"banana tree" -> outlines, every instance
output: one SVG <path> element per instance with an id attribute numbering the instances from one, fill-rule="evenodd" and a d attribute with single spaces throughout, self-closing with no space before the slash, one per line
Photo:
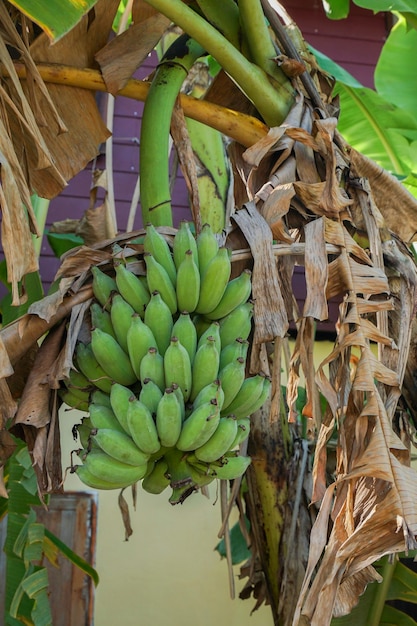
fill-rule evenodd
<path id="1" fill-rule="evenodd" d="M 273 0 L 187 3 L 180 0 L 151 0 L 134 4 L 132 29 L 104 46 L 118 3 L 97 2 L 88 35 L 85 20 L 47 50 L 44 34 L 25 46 L 5 11 L 4 18 L 17 49 L 24 51 L 19 65 L 3 54 L 8 75 L 23 104 L 19 119 L 31 132 L 16 138 L 30 155 L 29 170 L 36 162 L 38 174 L 30 180 L 39 195 L 53 196 L 89 151 L 72 161 L 53 158 L 56 139 L 43 137 L 27 103 L 35 86 L 54 83 L 54 102 L 62 107 L 61 96 L 73 104 L 74 94 L 67 89 L 106 90 L 146 100 L 141 139 L 141 195 L 144 222 L 153 222 L 169 238 L 173 236 L 168 163 L 168 133 L 189 143 L 181 114 L 213 126 L 229 138 L 228 154 L 233 175 L 233 201 L 225 204 L 220 237 L 231 250 L 234 273 L 251 268 L 254 325 L 248 373 L 262 372 L 273 380 L 271 396 L 252 417 L 248 451 L 253 460 L 246 474 L 247 490 L 239 479 L 221 485 L 225 532 L 233 503 L 245 509 L 251 524 L 251 564 L 242 569 L 249 574 L 245 593 L 270 604 L 275 624 L 330 623 L 332 617 L 349 613 L 368 584 L 381 578 L 372 564 L 381 557 L 416 547 L 415 472 L 409 466 L 410 427 L 401 397 L 411 337 L 417 272 L 407 247 L 417 229 L 408 221 L 412 235 L 404 238 L 403 224 L 394 222 L 377 200 L 380 183 L 362 154 L 349 145 L 337 129 L 337 102 L 332 100 L 332 81 L 324 77 L 283 5 Z M 2 387 L 4 414 L 35 456 L 39 491 L 45 493 L 60 480 L 40 445 L 41 437 L 53 446 L 55 416 L 49 409 L 50 399 L 72 362 L 71 337 L 91 295 L 91 267 L 107 262 L 135 237 L 131 234 L 73 251 L 63 260 L 56 292 L 31 308 L 29 314 L 2 329 L 3 354 Z M 12 224 L 24 225 L 23 239 L 35 224 L 28 196 L 28 185 L 5 129 L 9 149 L 5 179 L 6 243 L 12 242 Z M 158 42 L 171 21 L 187 35 L 173 56 L 172 49 L 149 84 L 129 79 L 138 64 Z M 203 98 L 176 97 L 194 62 L 209 55 L 221 68 Z M 328 317 L 328 300 L 337 297 L 340 302 L 336 344 L 318 368 L 314 363 L 315 323 Z M 18 409 L 11 393 L 11 378 L 20 360 L 45 332 L 49 341 L 44 341 L 34 368 L 14 394 L 20 400 Z M 18 283 L 36 264 L 31 256 L 17 269 L 11 245 L 5 248 L 16 305 L 21 299 Z M 295 309 L 291 281 L 295 263 L 304 264 L 307 294 L 303 312 Z M 384 193 L 402 207 L 416 205 L 394 178 L 384 175 Z M 219 220 L 210 210 L 210 198 L 192 204 L 197 234 L 204 221 Z M 82 38 L 84 54 L 69 67 L 55 65 L 68 57 L 74 35 Z M 94 128 L 82 129 L 92 145 L 107 134 L 97 120 Z M 22 408 L 35 391 L 40 395 L 29 424 Z M 70 359 L 57 366 L 46 390 L 42 376 L 65 355 Z M 78 137 L 75 122 L 66 136 L 73 156 Z M 185 157 L 181 162 L 189 181 L 195 176 L 195 165 Z M 11 197 L 21 199 L 29 214 L 12 212 Z M 291 352 L 287 335 L 290 321 L 296 329 L 295 346 Z M 300 408 L 300 378 L 303 374 L 306 392 Z M 56 125 L 60 119 L 53 102 L 48 103 Z M 66 342 L 62 341 L 63 321 L 70 323 Z M 287 371 L 286 395 L 282 394 L 282 369 Z M 31 15 L 41 26 L 45 17 Z M 93 58 L 99 61 L 100 71 L 93 69 Z M 24 94 L 19 78 L 28 86 Z M 94 105 L 88 102 L 93 119 Z"/>

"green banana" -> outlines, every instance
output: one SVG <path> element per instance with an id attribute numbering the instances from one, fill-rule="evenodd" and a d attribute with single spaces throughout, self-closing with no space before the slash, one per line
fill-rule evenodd
<path id="1" fill-rule="evenodd" d="M 247 340 L 250 334 L 252 326 L 253 306 L 254 306 L 252 302 L 248 301 L 238 306 L 229 314 L 220 320 L 220 336 L 222 348 L 224 348 L 235 341 L 238 336 L 243 340 Z"/>
<path id="2" fill-rule="evenodd" d="M 165 388 L 164 359 L 159 353 L 156 347 L 150 347 L 142 359 L 140 365 L 140 379 L 142 386 L 144 380 L 150 378 L 163 392 Z"/>
<path id="3" fill-rule="evenodd" d="M 261 408 L 266 401 L 269 397 L 271 389 L 271 379 L 265 376 L 262 391 L 259 397 L 253 399 L 253 403 L 249 407 L 247 415 L 252 415 L 256 411 Z M 244 416 L 238 413 L 237 414 L 238 419 L 239 419 Z"/>
<path id="4" fill-rule="evenodd" d="M 112 483 L 97 477 L 93 474 L 90 471 L 86 465 L 80 465 L 72 467 L 72 472 L 76 473 L 80 480 L 87 486 L 93 489 L 102 490 L 106 490 L 121 489 L 125 488 L 130 485 L 124 482 L 124 481 L 118 484 L 114 482 Z"/>
<path id="5" fill-rule="evenodd" d="M 127 341 L 128 353 L 131 364 L 137 378 L 140 379 L 140 366 L 143 358 L 151 347 L 156 348 L 157 344 L 156 339 L 151 329 L 144 322 L 139 314 L 134 314 L 131 319 L 131 323 L 127 333 Z"/>
<path id="6" fill-rule="evenodd" d="M 259 400 L 264 389 L 265 376 L 261 374 L 256 374 L 255 376 L 246 378 L 243 383 L 239 391 L 232 402 L 228 405 L 227 410 L 222 409 L 224 416 L 226 410 L 226 414 L 234 414 L 237 419 L 249 416 L 251 407 L 255 405 L 258 400 Z"/>
<path id="7" fill-rule="evenodd" d="M 95 429 L 99 429 L 103 428 L 117 430 L 121 432 L 125 432 L 125 431 L 113 412 L 112 408 L 100 405 L 90 403 L 89 409 L 89 413 L 92 426 Z"/>
<path id="8" fill-rule="evenodd" d="M 183 393 L 178 384 L 174 382 L 171 386 L 171 387 L 175 394 L 177 398 L 180 405 L 181 415 L 182 421 L 184 421 L 185 417 L 185 403 Z"/>
<path id="9" fill-rule="evenodd" d="M 167 388 L 164 393 L 158 405 L 156 415 L 156 426 L 160 442 L 164 447 L 174 447 L 180 435 L 182 426 L 182 409 L 176 393 L 172 388 Z"/>
<path id="10" fill-rule="evenodd" d="M 215 341 L 216 347 L 220 356 L 221 350 L 220 329 L 220 325 L 218 321 L 212 321 L 206 329 L 201 335 L 198 340 L 197 346 L 197 350 L 207 341 L 208 337 L 212 337 Z"/>
<path id="11" fill-rule="evenodd" d="M 224 294 L 230 277 L 231 269 L 230 251 L 225 247 L 220 247 L 216 255 L 209 263 L 204 271 L 201 275 L 200 293 L 198 303 L 196 308 L 196 312 L 202 314 L 208 314 L 216 308 Z M 200 273 L 201 271 L 201 263 L 200 265 Z"/>
<path id="12" fill-rule="evenodd" d="M 135 313 L 135 311 L 131 305 L 125 300 L 121 294 L 117 293 L 113 295 L 111 304 L 110 315 L 111 320 L 114 331 L 114 335 L 120 345 L 127 354 L 128 350 L 127 334 L 131 324 L 132 317 Z"/>
<path id="13" fill-rule="evenodd" d="M 232 450 L 238 446 L 245 441 L 248 437 L 250 433 L 250 418 L 248 417 L 237 420 L 237 433 L 235 438 L 229 449 Z"/>
<path id="14" fill-rule="evenodd" d="M 76 395 L 75 395 L 73 391 L 67 388 L 63 388 L 59 390 L 59 395 L 62 401 L 70 407 L 80 411 L 87 412 L 89 406 L 88 399 L 83 399 Z"/>
<path id="15" fill-rule="evenodd" d="M 109 311 L 105 309 L 97 302 L 92 302 L 90 306 L 90 311 L 92 328 L 99 328 L 103 331 L 108 333 L 115 337 L 116 336 L 114 330 L 111 319 Z M 114 292 L 111 296 L 111 300 L 114 298 Z"/>
<path id="16" fill-rule="evenodd" d="M 165 457 L 168 466 L 167 475 L 169 476 L 170 484 L 172 491 L 169 501 L 172 505 L 184 502 L 184 500 L 196 490 L 196 487 L 192 478 L 189 464 L 187 462 L 186 455 L 175 447 L 166 452 Z"/>
<path id="17" fill-rule="evenodd" d="M 190 313 L 194 312 L 198 305 L 200 294 L 200 272 L 194 258 L 193 252 L 191 249 L 186 251 L 183 260 L 178 268 L 176 290 L 178 311 L 185 311 Z"/>
<path id="18" fill-rule="evenodd" d="M 163 356 L 170 342 L 173 325 L 173 321 L 171 312 L 168 306 L 162 298 L 159 291 L 152 291 L 151 298 L 145 310 L 144 322 L 151 330 L 156 341 L 156 346 L 160 354 Z"/>
<path id="19" fill-rule="evenodd" d="M 174 238 L 173 245 L 173 256 L 175 265 L 177 269 L 177 271 L 187 251 L 190 250 L 193 252 L 193 259 L 197 266 L 199 265 L 196 239 L 191 231 L 189 222 L 183 219 L 180 223 L 179 228 Z"/>
<path id="20" fill-rule="evenodd" d="M 104 309 L 110 310 L 110 301 L 112 292 L 117 291 L 117 285 L 115 279 L 110 276 L 101 270 L 96 266 L 91 266 L 91 272 L 93 276 L 92 287 L 94 296 Z"/>
<path id="21" fill-rule="evenodd" d="M 127 420 L 127 412 L 130 399 L 134 394 L 130 388 L 115 382 L 111 387 L 110 396 L 110 404 L 116 418 L 126 433 L 129 433 L 129 426 Z"/>
<path id="22" fill-rule="evenodd" d="M 192 405 L 193 411 L 197 408 L 202 404 L 209 402 L 210 400 L 214 398 L 216 399 L 219 410 L 221 410 L 224 402 L 224 393 L 219 379 L 216 380 L 202 388 L 194 400 Z"/>
<path id="23" fill-rule="evenodd" d="M 141 281 L 139 277 L 127 268 L 122 262 L 115 265 L 116 277 L 116 282 L 118 290 L 123 297 L 143 319 L 145 308 L 150 299 L 150 293 L 145 284 Z"/>
<path id="24" fill-rule="evenodd" d="M 160 401 L 163 395 L 162 391 L 160 389 L 155 382 L 147 378 L 143 380 L 143 381 L 140 393 L 139 394 L 139 399 L 143 404 L 147 406 L 153 416 L 156 416 L 157 408 Z"/>
<path id="25" fill-rule="evenodd" d="M 173 383 L 177 384 L 181 390 L 184 398 L 184 402 L 187 402 L 190 396 L 192 384 L 192 368 L 189 356 L 187 350 L 180 342 L 177 337 L 172 337 L 169 346 L 166 351 L 164 358 L 165 389 L 171 387 Z"/>
<path id="26" fill-rule="evenodd" d="M 211 261 L 218 253 L 219 247 L 217 239 L 213 232 L 209 223 L 204 223 L 202 228 L 196 239 L 200 274 L 203 275 L 208 265 Z"/>
<path id="27" fill-rule="evenodd" d="M 89 448 L 91 431 L 92 430 L 90 418 L 88 417 L 84 417 L 79 424 L 75 425 L 73 430 L 74 438 L 77 436 L 83 449 L 86 450 Z"/>
<path id="28" fill-rule="evenodd" d="M 229 416 L 225 417 L 221 417 L 218 425 L 214 433 L 207 442 L 195 450 L 195 454 L 196 458 L 204 462 L 210 463 L 219 459 L 229 450 L 235 439 L 237 434 L 237 419 L 233 416 Z"/>
<path id="29" fill-rule="evenodd" d="M 228 344 L 223 348 L 220 353 L 220 362 L 219 366 L 220 370 L 233 361 L 240 357 L 246 360 L 249 344 L 248 340 L 244 340 L 240 337 L 237 337 L 234 341 Z"/>
<path id="30" fill-rule="evenodd" d="M 172 336 L 177 337 L 181 344 L 184 346 L 188 353 L 192 365 L 197 347 L 197 331 L 195 326 L 191 319 L 189 312 L 181 312 L 174 324 L 172 330 Z"/>
<path id="31" fill-rule="evenodd" d="M 150 411 L 140 400 L 133 396 L 130 399 L 127 411 L 127 422 L 129 429 L 129 433 L 133 440 L 140 450 L 150 455 L 158 452 L 161 446 L 159 441 L 158 434 L 154 420 Z"/>
<path id="32" fill-rule="evenodd" d="M 223 369 L 219 370 L 219 378 L 224 394 L 224 402 L 222 408 L 222 412 L 227 411 L 229 406 L 235 398 L 241 388 L 245 378 L 245 359 L 239 356 L 236 360 L 230 363 Z"/>
<path id="33" fill-rule="evenodd" d="M 211 324 L 211 321 L 207 319 L 204 315 L 194 314 L 192 317 L 192 321 L 196 328 L 197 336 L 199 339 L 201 336 Z"/>
<path id="34" fill-rule="evenodd" d="M 89 391 L 92 387 L 91 383 L 85 375 L 78 371 L 74 369 L 70 369 L 68 376 L 68 382 L 64 381 L 67 387 L 79 390 L 85 391 Z"/>
<path id="35" fill-rule="evenodd" d="M 218 350 L 217 350 L 215 338 L 209 336 L 196 352 L 192 367 L 192 382 L 191 393 L 188 398 L 193 402 L 201 390 L 218 378 L 219 362 L 220 359 Z"/>
<path id="36" fill-rule="evenodd" d="M 133 369 L 128 355 L 114 338 L 110 335 L 97 328 L 91 332 L 91 344 L 93 352 L 99 364 L 112 380 L 126 386 L 134 383 L 138 380 Z"/>
<path id="37" fill-rule="evenodd" d="M 177 279 L 177 272 L 171 250 L 166 240 L 156 229 L 150 222 L 145 226 L 146 234 L 144 240 L 144 251 L 152 254 L 156 261 L 162 265 L 170 278 L 173 286 L 175 287 Z"/>
<path id="38" fill-rule="evenodd" d="M 79 342 L 76 348 L 76 362 L 77 366 L 86 377 L 97 387 L 105 393 L 110 393 L 112 380 L 99 364 L 93 352 L 91 344 L 92 343 L 86 344 Z"/>
<path id="39" fill-rule="evenodd" d="M 101 429 L 96 432 L 92 431 L 91 437 L 104 452 L 110 456 L 120 461 L 129 465 L 136 466 L 146 465 L 150 455 L 140 450 L 129 435 L 112 429 Z"/>
<path id="40" fill-rule="evenodd" d="M 245 268 L 239 276 L 229 281 L 222 297 L 218 305 L 210 312 L 205 315 L 210 319 L 221 319 L 230 313 L 238 306 L 246 302 L 250 296 L 252 287 L 251 282 L 251 271 Z"/>
<path id="41" fill-rule="evenodd" d="M 131 465 L 121 462 L 99 449 L 95 449 L 90 451 L 86 456 L 84 461 L 84 465 L 92 475 L 109 483 L 119 485 L 124 485 L 128 486 L 141 480 L 145 475 L 147 468 L 147 463 L 136 466 Z"/>
<path id="42" fill-rule="evenodd" d="M 105 393 L 98 389 L 96 389 L 91 393 L 90 402 L 93 404 L 104 406 L 111 408 L 110 398 L 109 394 Z"/>
<path id="43" fill-rule="evenodd" d="M 216 475 L 218 479 L 223 480 L 233 480 L 243 475 L 249 466 L 251 462 L 251 457 L 238 455 L 240 456 L 223 457 L 226 462 L 220 466 L 216 466 L 214 470 Z"/>
<path id="44" fill-rule="evenodd" d="M 181 433 L 176 445 L 177 448 L 182 451 L 192 451 L 201 446 L 208 441 L 217 428 L 220 418 L 220 412 L 215 398 L 210 401 L 197 407 L 183 423 Z"/>
<path id="45" fill-rule="evenodd" d="M 168 487 L 170 483 L 170 479 L 167 475 L 168 469 L 168 465 L 164 457 L 155 462 L 153 466 L 152 471 L 145 476 L 142 481 L 142 488 L 148 493 L 157 495 L 161 493 Z"/>
<path id="46" fill-rule="evenodd" d="M 149 253 L 145 253 L 144 256 L 147 272 L 147 282 L 150 293 L 158 290 L 162 298 L 168 306 L 172 315 L 177 311 L 177 301 L 175 289 L 164 267 Z"/>

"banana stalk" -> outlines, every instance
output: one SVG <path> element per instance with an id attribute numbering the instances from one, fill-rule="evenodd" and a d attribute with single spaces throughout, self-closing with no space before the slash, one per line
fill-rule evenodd
<path id="1" fill-rule="evenodd" d="M 173 224 L 171 204 L 171 196 L 169 182 L 169 139 L 171 119 L 174 105 L 182 84 L 194 62 L 204 53 L 204 49 L 186 35 L 182 35 L 171 45 L 158 66 L 147 97 L 144 108 L 141 129 L 140 190 L 143 224 L 150 222 L 156 226 L 169 226 Z"/>

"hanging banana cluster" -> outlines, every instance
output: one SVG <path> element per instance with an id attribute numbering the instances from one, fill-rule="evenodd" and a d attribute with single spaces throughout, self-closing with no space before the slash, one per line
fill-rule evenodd
<path id="1" fill-rule="evenodd" d="M 172 250 L 163 236 L 151 225 L 147 226 L 144 247 L 146 276 L 138 277 L 121 262 L 115 265 L 115 278 L 94 267 L 92 271 L 95 300 L 91 305 L 91 343 L 77 342 L 75 357 L 76 370 L 71 370 L 61 397 L 66 403 L 90 413 L 77 428 L 83 449 L 80 454 L 83 464 L 74 468 L 80 479 L 89 486 L 99 489 L 123 488 L 140 480 L 145 491 L 156 494 L 171 486 L 170 503 L 182 502 L 190 493 L 216 479 L 233 479 L 243 474 L 250 462 L 250 458 L 239 454 L 239 445 L 249 436 L 249 416 L 265 402 L 270 392 L 270 379 L 262 374 L 246 377 L 245 370 L 253 310 L 251 300 L 251 272 L 246 269 L 236 278 L 231 279 L 231 259 L 227 247 L 220 247 L 209 225 L 205 225 L 198 237 L 194 237 L 187 222 L 182 222 L 173 242 Z"/>

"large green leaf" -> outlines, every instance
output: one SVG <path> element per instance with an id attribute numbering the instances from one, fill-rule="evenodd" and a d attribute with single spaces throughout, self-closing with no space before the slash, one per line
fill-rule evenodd
<path id="1" fill-rule="evenodd" d="M 98 0 L 9 0 L 15 6 L 43 29 L 51 39 L 57 40 L 63 36 L 77 24 L 81 19 L 95 4 Z"/>
<path id="2" fill-rule="evenodd" d="M 378 92 L 385 99 L 408 112 L 417 119 L 417 82 L 414 78 L 417 53 L 417 31 L 408 29 L 404 16 L 398 16 L 398 20 L 391 31 L 389 36 L 382 49 L 375 71 L 375 85 Z"/>
<path id="3" fill-rule="evenodd" d="M 372 10 L 375 12 L 391 11 L 408 12 L 413 13 L 417 13 L 417 6 L 415 0 L 353 0 L 356 5 L 360 7 Z"/>
<path id="4" fill-rule="evenodd" d="M 347 17 L 349 13 L 350 0 L 322 0 L 324 9 L 328 18 L 333 19 L 342 19 Z"/>

